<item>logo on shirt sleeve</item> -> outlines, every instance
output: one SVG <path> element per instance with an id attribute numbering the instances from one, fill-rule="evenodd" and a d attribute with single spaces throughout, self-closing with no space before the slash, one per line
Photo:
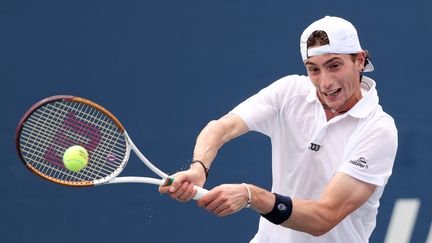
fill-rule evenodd
<path id="1" fill-rule="evenodd" d="M 354 160 L 350 160 L 350 163 L 361 168 L 369 169 L 368 168 L 368 166 L 365 158 L 363 157 L 358 158 L 360 159 Z"/>

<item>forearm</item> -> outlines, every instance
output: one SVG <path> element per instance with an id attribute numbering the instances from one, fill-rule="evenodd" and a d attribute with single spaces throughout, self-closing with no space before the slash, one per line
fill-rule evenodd
<path id="1" fill-rule="evenodd" d="M 182 171 L 175 174 L 175 179 L 171 186 L 161 187 L 159 191 L 162 193 L 169 193 L 172 197 L 182 201 L 187 201 L 191 200 L 195 193 L 193 193 L 193 187 L 189 186 L 189 183 L 200 186 L 204 185 L 207 176 L 206 171 L 210 166 L 221 146 L 230 140 L 248 131 L 248 128 L 244 121 L 238 116 L 233 114 L 229 114 L 217 120 L 209 122 L 207 126 L 202 130 L 197 139 L 193 155 L 193 160 L 198 160 L 202 163 L 192 163 L 190 169 L 186 171 Z M 203 164 L 205 168 L 202 168 Z"/>
<path id="2" fill-rule="evenodd" d="M 292 199 L 293 206 L 291 216 L 280 225 L 282 226 L 314 235 L 320 235 L 330 230 L 333 226 L 337 224 L 336 220 L 338 217 L 327 213 L 333 211 L 323 203 L 318 201 L 300 200 Z M 263 215 L 270 213 L 275 205 L 275 195 L 268 191 L 258 187 L 250 185 L 252 196 L 252 203 L 251 208 Z"/>
<path id="3" fill-rule="evenodd" d="M 208 169 L 210 167 L 212 162 L 216 156 L 219 149 L 226 143 L 232 139 L 248 131 L 248 127 L 241 118 L 233 114 L 229 114 L 217 120 L 209 122 L 206 126 L 201 132 L 197 138 L 193 154 L 193 159 L 199 160 L 203 162 Z"/>
<path id="4" fill-rule="evenodd" d="M 318 202 L 303 200 L 292 200 L 293 207 L 291 216 L 284 222 L 280 225 L 282 226 L 296 230 L 309 233 L 315 235 L 325 232 L 327 228 L 331 227 L 332 221 L 329 216 L 324 213 L 332 210 L 326 210 L 324 206 Z M 274 194 L 262 188 L 248 184 L 251 191 L 251 208 L 263 215 L 270 213 L 275 205 L 276 198 Z"/>
<path id="5" fill-rule="evenodd" d="M 331 180 L 318 200 L 312 200 L 292 199 L 292 214 L 280 225 L 285 227 L 304 232 L 317 236 L 324 234 L 329 231 L 339 223 L 347 216 L 364 204 L 373 193 L 376 187 L 375 185 L 360 181 L 348 175 L 339 172 Z M 268 201 L 274 203 L 275 199 L 268 199 Z M 270 212 L 268 208 L 264 213 Z"/>
<path id="6" fill-rule="evenodd" d="M 292 213 L 288 220 L 287 220 L 281 224 L 282 226 L 293 229 L 299 231 L 308 233 L 312 235 L 317 236 L 324 234 L 330 230 L 344 218 L 340 215 L 336 215 L 339 210 L 333 208 L 325 203 L 318 201 L 303 200 L 293 199 L 293 208 Z"/>
<path id="7" fill-rule="evenodd" d="M 218 123 L 218 121 L 210 121 L 207 125 L 201 132 L 197 138 L 195 146 L 193 153 L 193 159 L 200 160 L 205 164 L 209 169 L 212 162 L 216 156 L 218 151 L 222 146 L 225 142 L 223 137 L 224 133 L 223 129 Z"/>

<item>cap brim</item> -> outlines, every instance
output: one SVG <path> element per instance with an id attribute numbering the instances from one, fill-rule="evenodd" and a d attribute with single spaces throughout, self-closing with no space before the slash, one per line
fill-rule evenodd
<path id="1" fill-rule="evenodd" d="M 374 71 L 374 67 L 370 60 L 369 59 L 368 63 L 364 68 L 363 72 L 370 72 Z"/>

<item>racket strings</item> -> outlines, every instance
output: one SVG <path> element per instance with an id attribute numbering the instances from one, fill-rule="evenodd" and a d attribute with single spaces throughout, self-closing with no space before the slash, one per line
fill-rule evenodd
<path id="1" fill-rule="evenodd" d="M 45 169 L 50 169 L 54 168 L 53 171 L 54 172 L 60 172 L 60 170 L 59 170 L 55 167 L 50 166 L 46 166 Z M 67 147 L 63 145 L 65 144 L 62 144 L 57 141 L 58 142 L 56 142 L 52 144 L 57 144 L 56 148 L 57 147 Z M 57 177 L 61 179 L 66 179 L 53 174 L 50 175 L 53 176 Z M 52 161 L 52 160 L 51 158 L 50 162 L 54 162 L 57 166 L 59 165 L 56 161 Z M 47 174 L 47 172 L 43 170 L 40 169 L 43 173 Z M 82 175 L 86 175 L 85 171 L 83 171 Z M 46 150 L 47 147 L 48 146 L 44 146 Z M 66 137 L 69 135 L 65 135 Z M 91 166 L 90 168 L 92 168 Z M 91 173 L 91 170 L 90 171 Z"/>
<path id="2" fill-rule="evenodd" d="M 42 128 L 41 132 L 43 132 L 43 137 L 46 137 L 48 133 L 49 134 L 52 134 L 58 131 L 54 129 L 53 130 L 53 126 L 49 124 L 35 124 L 32 118 L 34 118 L 38 115 L 36 113 L 35 116 L 31 117 L 28 121 L 28 123 L 33 125 L 33 127 L 37 127 Z M 75 135 L 76 134 L 72 134 L 68 135 L 67 133 L 71 133 L 67 131 L 65 137 L 70 137 Z M 57 145 L 57 148 L 60 148 L 64 146 L 58 146 L 60 142 L 56 142 L 52 144 L 55 145 Z M 122 151 L 117 151 L 118 153 L 122 153 L 124 149 L 124 147 Z M 81 143 L 85 143 L 88 141 L 81 141 Z M 49 146 L 44 146 L 45 149 L 49 148 L 47 147 Z M 22 133 L 26 133 L 25 129 Z M 116 139 L 119 138 L 118 133 Z M 39 119 L 36 121 L 40 121 L 40 116 Z M 37 136 L 36 137 L 32 137 L 34 140 Z M 112 149 L 115 150 L 115 149 L 116 148 Z M 57 125 L 59 125 L 58 123 Z M 24 144 L 23 146 L 25 146 Z M 31 137 L 31 134 L 30 135 Z M 85 140 L 85 137 L 84 138 Z"/>
<path id="3" fill-rule="evenodd" d="M 49 103 L 41 107 L 30 116 L 23 128 L 21 138 L 20 146 L 27 161 L 35 168 L 45 175 L 61 180 L 78 182 L 81 181 L 89 181 L 106 177 L 111 174 L 121 166 L 125 156 L 127 148 L 125 139 L 116 125 L 108 116 L 89 105 L 77 102 L 63 101 L 58 101 L 53 103 Z M 61 156 L 68 147 L 75 144 L 79 144 L 87 148 L 89 153 L 89 163 L 86 168 L 78 172 L 73 172 L 64 168 L 61 160 Z"/>
<path id="4" fill-rule="evenodd" d="M 36 163 L 36 168 L 40 170 L 43 173 L 55 177 L 59 179 L 66 179 L 54 174 L 50 174 L 46 171 L 47 169 L 54 173 L 62 171 L 58 169 L 58 166 L 63 167 L 61 163 L 58 158 L 48 158 L 49 162 L 51 162 L 52 163 Z M 61 149 L 59 148 L 67 147 L 67 145 L 63 143 L 60 143 L 60 141 L 56 141 L 58 142 L 55 142 L 50 145 L 48 144 L 40 146 L 41 151 L 46 151 L 51 148 L 55 151 Z M 44 131 L 45 130 L 44 134 L 41 136 L 43 137 L 50 133 L 45 132 L 51 130 L 51 134 L 53 134 L 53 129 L 51 129 L 46 125 L 44 125 L 40 131 Z M 43 158 L 46 153 L 47 152 L 43 153 L 39 153 L 39 159 Z M 50 139 L 44 140 L 42 141 L 52 141 L 54 138 Z M 86 175 L 85 171 L 83 171 L 82 175 Z M 64 137 L 68 137 L 67 133 Z M 80 179 L 75 176 L 73 178 Z M 40 134 L 36 136 L 37 137 L 36 138 L 41 135 Z M 55 144 L 54 148 L 51 146 Z M 38 126 L 33 126 L 34 128 Z M 43 160 L 39 160 L 40 161 L 45 161 Z M 52 166 L 52 165 L 56 165 L 57 166 Z M 34 139 L 36 137 L 31 138 Z M 38 160 L 37 159 L 36 162 L 38 162 Z M 28 120 L 31 121 L 31 119 Z"/>

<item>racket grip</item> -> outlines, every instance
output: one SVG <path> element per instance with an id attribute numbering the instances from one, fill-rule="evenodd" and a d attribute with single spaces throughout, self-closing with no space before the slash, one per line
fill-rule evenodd
<path id="1" fill-rule="evenodd" d="M 205 188 L 199 187 L 194 185 L 194 187 L 197 191 L 197 192 L 193 198 L 194 200 L 198 200 L 206 194 L 208 193 L 208 190 L 204 189 Z"/>

